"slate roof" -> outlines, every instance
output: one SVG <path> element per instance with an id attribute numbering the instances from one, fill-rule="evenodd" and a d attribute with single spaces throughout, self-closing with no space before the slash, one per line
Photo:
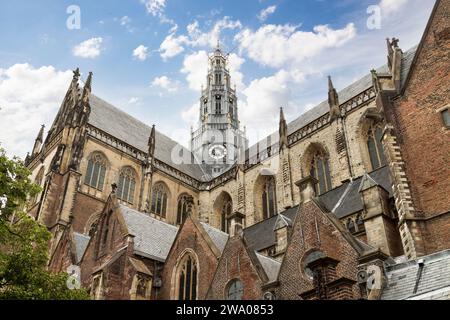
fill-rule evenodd
<path id="1" fill-rule="evenodd" d="M 268 277 L 268 284 L 277 280 L 281 265 L 281 263 L 273 259 L 260 254 L 257 252 L 255 252 L 256 256 L 258 259 L 265 272 Z"/>
<path id="2" fill-rule="evenodd" d="M 89 120 L 89 124 L 105 132 L 130 145 L 145 153 L 148 151 L 148 139 L 151 131 L 150 127 L 142 122 L 108 103 L 91 93 L 90 99 L 91 113 Z M 208 176 L 205 173 L 208 168 L 202 169 L 202 165 L 197 163 L 191 164 L 178 164 L 171 160 L 171 155 L 172 151 L 175 146 L 179 145 L 182 149 L 183 154 L 191 156 L 190 151 L 160 132 L 156 131 L 156 142 L 155 155 L 157 159 L 194 178 L 200 181 L 206 181 Z M 288 134 L 295 132 L 316 119 L 326 114 L 329 110 L 328 101 L 324 101 L 303 114 L 288 124 Z M 372 86 L 372 78 L 371 73 L 338 92 L 340 102 L 343 103 L 357 95 Z M 404 53 L 401 70 L 401 81 L 403 86 L 405 82 L 418 46 L 416 46 Z M 377 69 L 380 74 L 388 72 L 387 64 Z M 257 143 L 249 148 L 250 155 L 256 154 L 257 147 Z M 278 137 L 278 130 L 274 134 Z M 266 138 L 259 142 L 268 140 Z"/>
<path id="3" fill-rule="evenodd" d="M 268 219 L 264 220 L 245 229 L 244 230 L 244 237 L 248 246 L 251 250 L 260 251 L 266 249 L 275 245 L 276 241 L 275 237 L 274 228 L 278 218 L 278 214 Z M 295 219 L 297 213 L 298 205 L 281 213 L 292 221 Z"/>
<path id="4" fill-rule="evenodd" d="M 227 233 L 222 232 L 222 231 L 215 228 L 206 223 L 200 222 L 200 223 L 207 233 L 213 242 L 221 252 L 223 252 L 229 237 Z"/>
<path id="5" fill-rule="evenodd" d="M 315 120 L 328 113 L 329 109 L 328 100 L 326 100 L 304 113 L 294 120 L 288 123 L 288 136 Z M 372 76 L 370 73 L 338 92 L 340 104 L 342 104 L 366 90 L 372 87 Z M 402 61 L 401 72 L 401 80 L 402 86 L 405 82 L 418 46 L 416 46 L 404 53 Z M 264 139 L 250 147 L 250 155 L 256 155 L 257 145 L 262 143 L 265 144 L 268 138 L 264 138 Z M 389 71 L 387 65 L 384 65 L 376 69 L 379 74 L 386 73 Z M 278 129 L 270 136 L 278 136 Z"/>
<path id="6" fill-rule="evenodd" d="M 178 231 L 177 227 L 171 225 L 153 218 L 145 214 L 120 204 L 120 210 L 122 214 L 129 232 L 134 236 L 134 249 L 136 253 L 142 256 L 159 261 L 164 262 L 167 256 Z"/>
<path id="7" fill-rule="evenodd" d="M 386 270 L 388 282 L 382 293 L 381 300 L 399 300 L 438 299 L 450 299 L 450 250 L 447 250 L 427 256 L 411 261 L 388 266 Z M 420 273 L 419 261 L 423 260 L 423 267 Z"/>
<path id="8" fill-rule="evenodd" d="M 359 191 L 359 190 L 363 176 L 349 182 L 347 182 L 336 188 L 318 197 L 328 210 L 333 213 L 336 217 L 341 218 L 363 210 L 363 205 Z M 368 174 L 373 181 L 389 192 L 389 197 L 393 196 L 391 185 L 392 185 L 388 167 L 384 166 Z"/>
<path id="9" fill-rule="evenodd" d="M 142 122 L 91 93 L 90 99 L 91 113 L 89 119 L 89 124 L 132 146 L 146 154 L 148 151 L 148 142 L 152 128 Z M 182 149 L 183 154 L 191 156 L 190 151 L 180 145 L 165 135 L 156 130 L 156 137 L 155 158 L 196 179 L 202 181 L 204 175 L 201 167 L 197 164 L 179 164 L 173 162 L 171 157 L 172 151 L 176 146 Z"/>
<path id="10" fill-rule="evenodd" d="M 75 244 L 76 258 L 76 263 L 80 262 L 83 256 L 88 244 L 90 240 L 90 237 L 86 235 L 75 232 L 74 231 L 73 236 Z"/>

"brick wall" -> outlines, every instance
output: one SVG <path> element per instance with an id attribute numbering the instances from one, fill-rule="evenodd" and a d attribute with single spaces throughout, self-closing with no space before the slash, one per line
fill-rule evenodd
<path id="1" fill-rule="evenodd" d="M 206 299 L 217 300 L 221 300 L 226 299 L 228 285 L 231 280 L 237 279 L 242 282 L 243 288 L 242 300 L 258 300 L 262 298 L 263 294 L 261 287 L 263 283 L 247 251 L 244 246 L 243 240 L 238 236 L 230 238 L 225 248 L 221 258 L 214 277 L 211 283 L 211 286 Z"/>
<path id="2" fill-rule="evenodd" d="M 167 258 L 162 273 L 163 286 L 158 297 L 163 300 L 177 299 L 175 286 L 176 280 L 174 272 L 179 260 L 183 257 L 185 253 L 192 251 L 195 252 L 195 259 L 197 259 L 198 275 L 198 283 L 197 296 L 199 300 L 204 299 L 217 266 L 217 258 L 207 242 L 204 234 L 197 227 L 193 220 L 189 217 L 184 224 L 178 234 Z"/>
<path id="3" fill-rule="evenodd" d="M 304 270 L 304 260 L 312 250 L 320 250 L 328 257 L 332 258 L 339 261 L 336 268 L 336 278 L 344 277 L 352 280 L 356 280 L 358 254 L 342 235 L 314 202 L 310 201 L 301 205 L 295 222 L 293 227 L 292 236 L 286 252 L 284 260 L 282 264 L 279 276 L 279 286 L 276 291 L 277 296 L 281 299 L 286 299 L 291 300 L 300 299 L 300 294 L 305 293 L 314 289 L 313 279 L 306 274 Z M 359 291 L 356 285 L 352 286 L 352 298 L 358 298 Z"/>
<path id="4" fill-rule="evenodd" d="M 418 210 L 422 211 L 427 215 L 445 212 L 450 210 L 450 149 L 450 130 L 443 128 L 442 118 L 438 110 L 450 103 L 450 58 L 449 54 L 450 40 L 448 36 L 450 13 L 450 0 L 441 0 L 424 40 L 416 62 L 412 67 L 409 83 L 403 96 L 394 102 L 395 115 L 397 119 L 400 144 L 406 164 L 406 171 L 411 185 L 413 198 Z"/>

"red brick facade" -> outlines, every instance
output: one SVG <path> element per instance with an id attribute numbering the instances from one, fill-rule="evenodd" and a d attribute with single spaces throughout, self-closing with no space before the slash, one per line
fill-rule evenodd
<path id="1" fill-rule="evenodd" d="M 248 251 L 241 237 L 235 236 L 229 240 L 220 259 L 220 261 L 208 292 L 207 299 L 217 299 L 222 300 L 227 299 L 227 292 L 230 281 L 235 280 L 241 281 L 243 288 L 243 294 L 242 299 L 247 300 L 258 300 L 262 299 L 263 295 L 262 287 L 266 279 L 264 279 L 264 272 L 261 268 L 254 253 Z"/>
<path id="2" fill-rule="evenodd" d="M 174 242 L 164 265 L 162 276 L 163 286 L 160 293 L 159 298 L 168 300 L 171 299 L 178 299 L 176 282 L 178 276 L 175 271 L 179 263 L 185 254 L 192 254 L 196 260 L 199 277 L 198 276 L 197 293 L 198 299 L 204 299 L 207 293 L 210 284 L 215 272 L 220 254 L 219 248 L 214 244 L 199 222 L 189 216 L 181 228 Z"/>
<path id="3" fill-rule="evenodd" d="M 280 299 L 293 300 L 299 299 L 303 293 L 305 299 L 313 299 L 317 298 L 315 291 L 317 287 L 312 277 L 305 272 L 307 261 L 307 257 L 313 252 L 322 252 L 324 257 L 330 258 L 336 261 L 337 265 L 333 267 L 327 264 L 321 264 L 325 268 L 322 275 L 326 282 L 321 284 L 325 286 L 328 293 L 325 295 L 325 299 L 332 299 L 340 293 L 333 287 L 334 281 L 341 280 L 339 286 L 343 285 L 349 294 L 344 295 L 348 299 L 354 299 L 359 298 L 359 290 L 356 285 L 350 285 L 356 282 L 356 273 L 359 254 L 351 245 L 343 234 L 344 230 L 339 230 L 335 225 L 327 214 L 313 201 L 310 201 L 300 205 L 298 214 L 293 226 L 292 235 L 281 266 L 279 277 L 279 285 L 276 290 L 276 294 Z"/>

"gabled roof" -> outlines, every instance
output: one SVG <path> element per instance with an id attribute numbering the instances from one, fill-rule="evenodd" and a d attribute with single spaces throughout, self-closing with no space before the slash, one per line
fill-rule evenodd
<path id="1" fill-rule="evenodd" d="M 208 224 L 201 222 L 200 223 L 201 225 L 204 229 L 213 242 L 220 251 L 222 253 L 228 240 L 229 236 L 228 234 L 221 231 L 213 227 Z"/>
<path id="2" fill-rule="evenodd" d="M 260 251 L 268 248 L 274 246 L 276 242 L 274 230 L 276 223 L 278 219 L 278 214 L 272 217 L 255 224 L 245 229 L 244 230 L 244 237 L 247 244 L 251 250 Z M 293 222 L 297 213 L 298 206 L 293 207 L 281 213 Z"/>
<path id="3" fill-rule="evenodd" d="M 75 232 L 73 232 L 73 237 L 75 244 L 76 263 L 78 264 L 81 260 L 85 252 L 90 240 L 90 237 L 86 235 Z"/>
<path id="4" fill-rule="evenodd" d="M 264 270 L 268 278 L 268 283 L 271 283 L 277 280 L 281 265 L 281 263 L 280 262 L 273 259 L 260 254 L 259 253 L 255 251 L 255 254 L 257 258 Z"/>
<path id="5" fill-rule="evenodd" d="M 387 279 L 387 284 L 382 293 L 381 300 L 418 300 L 439 299 L 446 300 L 450 299 L 450 250 L 440 252 L 414 260 L 389 266 L 386 267 Z M 423 263 L 422 268 L 419 263 L 422 261 Z"/>
<path id="6" fill-rule="evenodd" d="M 134 249 L 136 254 L 159 261 L 164 262 L 176 236 L 178 229 L 177 227 L 171 225 L 153 218 L 148 215 L 122 205 L 119 205 L 120 209 L 129 232 L 134 238 Z"/>
<path id="7" fill-rule="evenodd" d="M 351 181 L 347 182 L 336 188 L 326 193 L 319 196 L 320 201 L 324 204 L 324 206 L 338 218 L 342 218 L 357 212 L 363 210 L 363 204 L 359 190 L 363 176 Z M 368 174 L 371 180 L 378 185 L 383 188 L 389 193 L 389 197 L 393 196 L 391 185 L 391 180 L 388 166 L 384 166 Z"/>

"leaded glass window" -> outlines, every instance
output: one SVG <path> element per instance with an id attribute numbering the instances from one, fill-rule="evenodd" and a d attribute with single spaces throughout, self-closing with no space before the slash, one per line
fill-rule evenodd
<path id="1" fill-rule="evenodd" d="M 177 208 L 177 224 L 182 224 L 185 220 L 188 214 L 189 210 L 189 209 L 192 205 L 193 200 L 191 196 L 184 194 L 179 198 Z"/>
<path id="2" fill-rule="evenodd" d="M 311 176 L 315 178 L 318 181 L 316 185 L 316 193 L 319 195 L 331 190 L 332 187 L 330 171 L 328 158 L 324 156 L 321 152 L 317 152 L 313 158 L 311 166 Z"/>
<path id="3" fill-rule="evenodd" d="M 129 167 L 123 169 L 120 174 L 119 177 L 119 181 L 117 191 L 117 196 L 120 200 L 133 204 L 134 200 L 134 198 L 136 179 L 135 174 L 133 169 Z"/>
<path id="4" fill-rule="evenodd" d="M 95 153 L 89 158 L 84 183 L 89 186 L 97 189 L 101 191 L 103 189 L 106 172 L 106 160 L 100 153 Z"/>
<path id="5" fill-rule="evenodd" d="M 385 165 L 386 161 L 382 145 L 382 129 L 378 126 L 373 126 L 368 130 L 367 143 L 368 148 L 372 169 L 375 170 Z"/>
<path id="6" fill-rule="evenodd" d="M 178 290 L 178 300 L 196 300 L 197 296 L 197 266 L 193 258 L 189 255 L 187 255 L 182 264 L 179 270 L 178 279 L 179 283 Z"/>
<path id="7" fill-rule="evenodd" d="M 242 282 L 239 280 L 232 280 L 230 284 L 228 285 L 227 300 L 242 300 L 244 289 Z"/>
<path id="8" fill-rule="evenodd" d="M 221 230 L 224 232 L 228 233 L 230 228 L 230 222 L 228 218 L 231 215 L 232 211 L 232 203 L 231 199 L 228 199 L 228 200 L 224 202 L 224 204 L 222 208 L 221 217 Z"/>
<path id="9" fill-rule="evenodd" d="M 155 214 L 164 218 L 166 217 L 167 204 L 168 198 L 168 192 L 166 186 L 162 183 L 158 183 L 153 187 L 152 196 L 152 201 L 151 212 Z"/>
<path id="10" fill-rule="evenodd" d="M 276 215 L 276 200 L 275 181 L 274 177 L 268 177 L 265 183 L 261 197 L 262 197 L 262 203 L 263 215 L 264 219 L 267 219 L 275 215 Z"/>

